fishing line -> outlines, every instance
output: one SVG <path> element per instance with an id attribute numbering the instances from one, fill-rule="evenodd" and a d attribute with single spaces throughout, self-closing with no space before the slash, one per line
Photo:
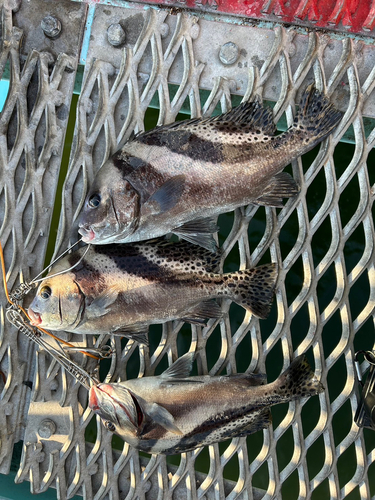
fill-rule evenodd
<path id="1" fill-rule="evenodd" d="M 64 274 L 70 271 L 79 265 L 85 257 L 91 246 L 91 244 L 88 244 L 83 254 L 77 262 L 69 268 L 63 270 L 51 275 L 49 275 L 46 277 L 50 278 Z M 34 284 L 42 281 L 46 278 L 43 278 L 35 279 L 42 274 L 58 260 L 69 250 L 74 246 L 81 240 L 79 240 L 67 250 L 57 258 L 47 267 L 32 280 L 29 284 Z"/>
<path id="2" fill-rule="evenodd" d="M 80 242 L 82 241 L 82 238 L 81 238 L 69 247 L 61 254 L 57 257 L 46 267 L 33 279 L 32 279 L 30 283 L 34 283 L 41 280 L 37 280 L 37 278 L 40 276 L 54 264 L 67 253 L 75 246 Z"/>
<path id="3" fill-rule="evenodd" d="M 14 302 L 11 298 L 8 291 L 6 279 L 5 261 L 4 257 L 3 250 L 1 243 L 0 244 L 0 258 L 3 280 L 3 285 L 7 300 L 12 307 L 12 309 L 8 309 L 6 313 L 7 319 L 15 326 L 22 330 L 23 333 L 25 333 L 23 329 L 19 327 L 19 322 L 15 323 L 10 319 L 11 315 L 10 313 L 8 317 L 8 311 L 12 311 L 16 312 L 18 308 L 31 323 L 31 319 L 27 312 L 21 305 Z M 67 346 L 72 347 L 76 347 L 70 343 L 63 340 L 46 330 L 41 327 L 36 327 L 39 331 L 53 338 L 57 341 Z M 79 351 L 83 354 L 98 360 L 99 358 L 90 353 L 86 354 L 84 350 Z M 26 328 L 32 325 L 28 325 L 22 317 L 22 316 L 19 317 L 22 319 L 21 324 Z M 35 342 L 34 338 L 31 339 Z M 38 276 L 41 274 L 40 272 Z"/>

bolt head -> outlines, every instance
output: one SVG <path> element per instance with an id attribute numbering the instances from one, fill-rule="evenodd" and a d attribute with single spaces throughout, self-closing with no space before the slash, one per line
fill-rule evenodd
<path id="1" fill-rule="evenodd" d="M 219 54 L 219 58 L 222 64 L 227 65 L 231 65 L 237 62 L 238 59 L 240 54 L 240 51 L 238 47 L 235 43 L 231 42 L 226 42 L 220 49 Z"/>
<path id="2" fill-rule="evenodd" d="M 107 35 L 108 41 L 112 46 L 117 47 L 122 45 L 125 41 L 125 36 L 126 38 L 125 32 L 121 25 L 118 23 L 114 23 L 109 26 L 107 30 Z"/>
<path id="3" fill-rule="evenodd" d="M 41 23 L 41 27 L 45 35 L 46 36 L 50 38 L 55 38 L 59 36 L 61 32 L 62 28 L 62 25 L 59 19 L 54 16 L 50 15 L 46 15 L 42 20 Z"/>
<path id="4" fill-rule="evenodd" d="M 38 433 L 41 438 L 47 439 L 51 437 L 56 431 L 56 426 L 55 422 L 50 419 L 44 419 L 40 424 L 38 428 Z"/>

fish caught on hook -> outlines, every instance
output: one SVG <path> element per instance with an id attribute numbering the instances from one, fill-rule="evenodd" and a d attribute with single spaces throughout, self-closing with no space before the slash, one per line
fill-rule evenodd
<path id="1" fill-rule="evenodd" d="M 50 332 L 40 327 L 36 326 L 30 324 L 30 316 L 21 304 L 26 295 L 32 290 L 36 288 L 38 282 L 44 280 L 41 277 L 48 268 L 62 257 L 82 240 L 79 240 L 72 245 L 58 257 L 54 259 L 52 263 L 29 282 L 23 282 L 9 294 L 7 284 L 4 254 L 2 246 L 0 242 L 0 259 L 3 278 L 4 290 L 8 303 L 5 314 L 8 321 L 20 331 L 29 339 L 51 352 L 52 346 L 42 339 L 42 332 L 55 340 L 59 343 L 64 344 L 67 348 L 76 349 L 74 345 L 61 339 Z M 93 354 L 93 350 L 89 351 L 79 348 L 79 352 L 95 359 L 100 359 L 100 357 L 106 357 L 106 355 L 100 355 L 100 349 L 98 352 L 100 356 Z M 82 257 L 82 259 L 89 249 L 89 244 Z M 80 263 L 77 262 L 73 267 Z"/>

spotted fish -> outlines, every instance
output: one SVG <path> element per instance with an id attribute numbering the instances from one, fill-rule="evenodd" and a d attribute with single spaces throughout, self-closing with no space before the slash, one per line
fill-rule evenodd
<path id="1" fill-rule="evenodd" d="M 106 427 L 118 435 L 133 447 L 145 452 L 159 454 L 177 454 L 234 437 L 249 435 L 268 426 L 271 421 L 270 407 L 277 404 L 315 395 L 325 389 L 315 376 L 304 356 L 297 357 L 278 379 L 269 384 L 265 384 L 265 374 L 241 374 L 226 376 L 197 376 L 189 377 L 194 354 L 188 353 L 180 358 L 160 376 L 146 377 L 113 384 L 100 384 L 91 388 L 89 395 L 89 407 L 101 417 Z"/>
<path id="2" fill-rule="evenodd" d="M 247 102 L 220 116 L 206 119 L 191 119 L 156 128 L 137 135 L 105 163 L 98 172 L 90 188 L 79 219 L 80 232 L 84 242 L 99 244 L 134 242 L 174 233 L 187 240 L 211 250 L 215 250 L 215 242 L 211 234 L 217 230 L 215 219 L 217 215 L 250 203 L 272 206 L 282 206 L 282 199 L 296 194 L 299 190 L 297 184 L 289 174 L 280 171 L 294 159 L 310 150 L 331 133 L 342 116 L 321 92 L 310 86 L 304 93 L 293 125 L 284 133 L 277 135 L 271 109 L 263 107 L 259 101 Z"/>
<path id="3" fill-rule="evenodd" d="M 160 239 L 149 242 L 120 245 L 91 246 L 83 257 L 84 247 L 70 254 L 53 266 L 48 276 L 41 282 L 28 311 L 33 324 L 51 330 L 62 330 L 85 334 L 113 333 L 145 342 L 149 323 L 163 323 L 170 320 L 182 319 L 191 323 L 204 324 L 207 318 L 221 317 L 221 309 L 214 298 L 230 298 L 260 318 L 265 318 L 270 310 L 276 279 L 276 264 L 269 264 L 246 270 L 224 274 L 217 272 L 221 255 L 183 241 L 173 243 Z M 65 270 L 61 275 L 51 276 Z"/>

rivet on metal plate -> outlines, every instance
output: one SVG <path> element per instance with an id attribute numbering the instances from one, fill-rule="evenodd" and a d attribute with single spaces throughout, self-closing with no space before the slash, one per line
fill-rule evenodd
<path id="1" fill-rule="evenodd" d="M 50 15 L 46 15 L 42 20 L 41 23 L 41 27 L 45 35 L 49 38 L 55 38 L 59 36 L 61 32 L 62 28 L 62 25 L 59 19 L 54 16 Z"/>
<path id="2" fill-rule="evenodd" d="M 232 65 L 238 60 L 240 53 L 238 46 L 235 43 L 231 42 L 226 42 L 220 49 L 219 54 L 219 58 L 223 65 Z"/>
<path id="3" fill-rule="evenodd" d="M 56 431 L 56 424 L 50 419 L 44 419 L 40 424 L 38 428 L 38 433 L 41 438 L 49 439 Z"/>
<path id="4" fill-rule="evenodd" d="M 124 30 L 120 24 L 118 23 L 114 23 L 109 26 L 107 30 L 107 35 L 108 41 L 112 46 L 117 47 L 118 47 L 124 44 L 126 35 Z"/>

